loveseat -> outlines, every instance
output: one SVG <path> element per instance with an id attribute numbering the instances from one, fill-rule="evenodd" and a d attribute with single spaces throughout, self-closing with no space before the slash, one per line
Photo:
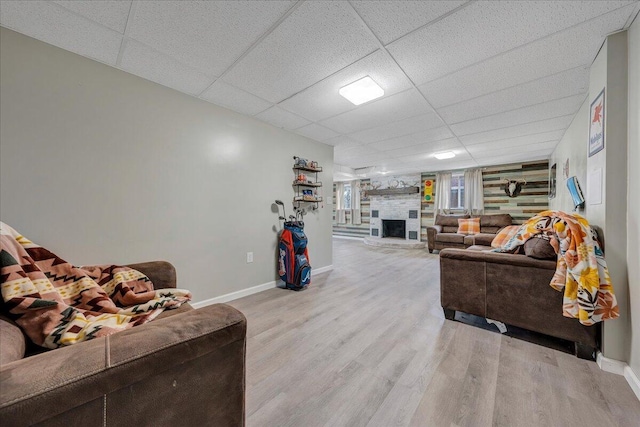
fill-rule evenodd
<path id="1" fill-rule="evenodd" d="M 483 245 L 490 246 L 492 241 L 500 229 L 512 224 L 512 217 L 508 214 L 498 214 L 473 216 L 480 218 L 480 234 L 470 235 L 458 234 L 458 220 L 471 218 L 471 215 L 445 215 L 437 214 L 435 220 L 434 225 L 427 227 L 428 243 L 428 249 L 430 253 L 434 250 L 440 250 L 446 248 L 460 248 L 464 249 L 473 245 Z"/>
<path id="2" fill-rule="evenodd" d="M 472 246 L 467 249 L 446 248 L 440 252 L 441 303 L 446 319 L 454 319 L 455 312 L 459 311 L 495 320 L 518 327 L 574 342 L 575 353 L 579 358 L 593 359 L 598 345 L 600 325 L 584 326 L 576 319 L 564 317 L 562 313 L 563 294 L 551 288 L 549 284 L 556 269 L 556 260 L 535 259 L 526 255 L 490 252 L 491 247 L 479 246 Z"/>
<path id="3" fill-rule="evenodd" d="M 157 426 L 193 426 L 197 425 L 244 426 L 246 319 L 239 311 L 225 304 L 216 304 L 195 310 L 187 303 L 177 309 L 166 311 L 152 322 L 115 334 L 48 351 L 36 350 L 30 346 L 19 328 L 4 316 L 0 320 L 0 420 L 4 426 L 38 425 L 45 426 L 81 425 L 96 426 L 152 425 Z M 176 288 L 176 274 L 172 265 L 165 261 L 129 265 L 146 274 L 157 288 Z"/>

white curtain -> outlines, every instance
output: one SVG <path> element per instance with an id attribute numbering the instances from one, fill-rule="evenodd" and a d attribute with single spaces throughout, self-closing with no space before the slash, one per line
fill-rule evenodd
<path id="1" fill-rule="evenodd" d="M 360 180 L 351 181 L 351 192 L 352 198 L 351 205 L 352 209 L 351 216 L 351 221 L 353 225 L 358 225 L 362 224 L 361 215 L 361 205 Z"/>
<path id="2" fill-rule="evenodd" d="M 479 215 L 484 212 L 483 181 L 481 169 L 471 169 L 464 172 L 464 188 L 465 192 L 464 203 L 465 211 L 472 215 Z"/>
<path id="3" fill-rule="evenodd" d="M 336 185 L 336 220 L 337 224 L 346 224 L 346 213 L 343 205 L 344 195 L 344 183 L 339 181 Z"/>
<path id="4" fill-rule="evenodd" d="M 450 209 L 451 189 L 451 172 L 442 172 L 436 174 L 435 203 L 435 209 L 436 213 L 444 213 Z"/>

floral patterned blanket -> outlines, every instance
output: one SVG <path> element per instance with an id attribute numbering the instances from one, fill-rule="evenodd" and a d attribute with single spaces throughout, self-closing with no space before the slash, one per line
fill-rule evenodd
<path id="1" fill-rule="evenodd" d="M 152 282 L 143 274 L 128 267 L 110 266 L 75 267 L 44 248 L 28 240 L 6 224 L 0 222 L 0 270 L 2 301 L 2 313 L 12 318 L 35 344 L 49 348 L 55 348 L 111 334 L 151 321 L 165 309 L 176 308 L 191 298 L 191 294 L 185 290 L 176 289 L 154 290 Z"/>
<path id="2" fill-rule="evenodd" d="M 550 210 L 539 213 L 523 224 L 515 235 L 499 249 L 493 250 L 499 252 L 511 252 L 535 235 L 543 234 L 550 242 L 558 256 L 556 272 L 549 285 L 560 292 L 564 290 L 563 307 L 563 316 L 577 318 L 583 325 L 590 325 L 605 320 L 619 317 L 619 309 L 604 257 L 595 233 L 589 225 L 587 220 L 578 214 L 568 214 L 564 212 Z"/>

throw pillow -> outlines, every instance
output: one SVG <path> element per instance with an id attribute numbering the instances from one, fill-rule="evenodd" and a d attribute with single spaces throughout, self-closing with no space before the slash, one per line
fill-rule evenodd
<path id="1" fill-rule="evenodd" d="M 512 226 L 507 226 L 501 229 L 496 235 L 492 241 L 490 245 L 494 248 L 500 248 L 506 244 L 517 232 L 521 226 L 515 225 L 510 225 Z"/>
<path id="2" fill-rule="evenodd" d="M 457 234 L 471 235 L 480 234 L 480 218 L 469 218 L 467 219 L 458 219 L 458 227 Z"/>
<path id="3" fill-rule="evenodd" d="M 538 259 L 556 259 L 557 255 L 554 249 L 548 240 L 542 236 L 536 235 L 529 239 L 524 243 L 524 252 L 527 256 Z"/>

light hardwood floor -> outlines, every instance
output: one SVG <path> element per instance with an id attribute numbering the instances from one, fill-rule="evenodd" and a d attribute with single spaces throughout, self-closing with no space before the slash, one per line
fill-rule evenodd
<path id="1" fill-rule="evenodd" d="M 310 288 L 302 292 L 273 289 L 230 302 L 248 317 L 246 417 L 248 427 L 279 426 L 640 426 L 640 404 L 623 377 L 601 371 L 595 363 L 578 359 L 574 356 L 458 322 L 445 320 L 439 302 L 439 258 L 423 250 L 372 248 L 358 241 L 334 239 L 334 270 L 314 277 Z"/>

